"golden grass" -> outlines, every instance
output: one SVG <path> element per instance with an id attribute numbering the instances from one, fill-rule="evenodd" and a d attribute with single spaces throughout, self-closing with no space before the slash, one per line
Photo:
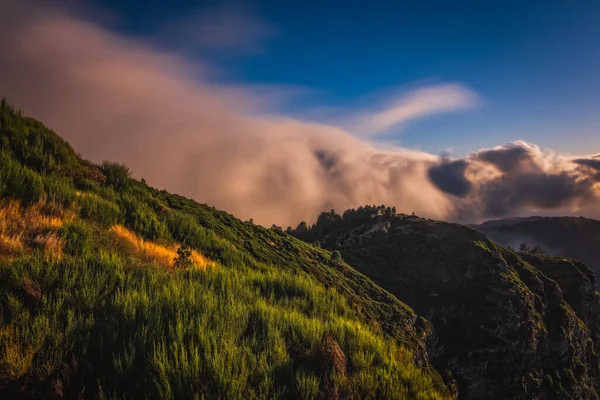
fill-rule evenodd
<path id="1" fill-rule="evenodd" d="M 23 248 L 23 244 L 20 237 L 10 236 L 0 233 L 0 255 L 13 255 L 17 254 L 21 252 Z"/>
<path id="2" fill-rule="evenodd" d="M 0 204 L 0 232 L 10 236 L 20 235 L 24 232 L 33 232 L 48 229 L 58 229 L 66 222 L 71 221 L 74 217 L 74 213 L 70 212 L 64 212 L 57 216 L 52 216 L 46 215 L 41 211 L 44 203 L 38 203 L 28 207 L 24 207 L 17 201 L 11 200 Z"/>
<path id="3" fill-rule="evenodd" d="M 3 362 L 0 366 L 0 378 L 4 381 L 17 379 L 24 375 L 31 368 L 35 354 L 35 350 L 31 348 L 25 348 L 14 341 L 14 332 L 9 332 L 13 329 L 7 328 L 0 330 L 0 342 L 3 346 L 0 346 L 1 358 Z"/>
<path id="4" fill-rule="evenodd" d="M 76 215 L 72 212 L 66 212 L 62 211 L 59 215 L 47 215 L 42 212 L 43 203 L 38 203 L 28 207 L 24 207 L 17 201 L 12 200 L 0 202 L 0 255 L 7 256 L 15 255 L 19 253 L 28 245 L 34 245 L 39 247 L 52 256 L 58 259 L 62 256 L 62 242 L 55 231 L 59 229 L 64 223 L 72 220 Z"/>
<path id="5" fill-rule="evenodd" d="M 62 258 L 63 250 L 63 241 L 60 237 L 56 232 L 48 232 L 46 233 L 37 235 L 34 239 L 33 242 L 35 245 L 43 250 L 44 254 L 48 255 L 57 260 L 59 260 Z"/>
<path id="6" fill-rule="evenodd" d="M 129 255 L 136 257 L 146 262 L 155 262 L 167 268 L 173 268 L 175 259 L 177 256 L 177 245 L 167 246 L 144 240 L 128 229 L 121 225 L 115 225 L 111 227 L 110 232 L 115 240 L 114 245 L 122 252 L 129 253 Z M 205 269 L 214 263 L 193 249 L 191 255 L 191 260 L 196 268 Z"/>

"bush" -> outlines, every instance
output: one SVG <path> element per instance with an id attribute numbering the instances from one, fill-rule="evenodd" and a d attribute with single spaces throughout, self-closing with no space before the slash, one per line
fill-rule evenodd
<path id="1" fill-rule="evenodd" d="M 80 214 L 83 218 L 87 218 L 99 223 L 104 226 L 108 226 L 119 223 L 122 223 L 123 219 L 123 211 L 114 203 L 93 195 L 87 194 L 78 198 L 78 202 L 80 206 Z"/>
<path id="2" fill-rule="evenodd" d="M 44 183 L 46 195 L 48 201 L 67 208 L 71 206 L 76 200 L 76 193 L 74 188 L 67 179 L 54 176 L 44 178 Z"/>
<path id="3" fill-rule="evenodd" d="M 125 219 L 127 224 L 137 233 L 147 239 L 154 240 L 161 238 L 168 237 L 168 232 L 167 228 L 163 222 L 159 220 L 155 212 L 150 207 L 131 196 L 127 196 L 125 199 L 126 214 Z"/>
<path id="4" fill-rule="evenodd" d="M 0 153 L 0 195 L 20 199 L 26 206 L 37 202 L 41 200 L 44 194 L 44 187 L 42 177 L 31 169 L 22 166 L 6 153 Z"/>
<path id="5" fill-rule="evenodd" d="M 341 254 L 338 250 L 334 250 L 331 254 L 331 262 L 335 263 L 339 263 L 342 262 L 342 258 Z"/>
<path id="6" fill-rule="evenodd" d="M 101 167 L 101 169 L 104 174 L 106 178 L 106 183 L 116 189 L 123 190 L 130 186 L 131 182 L 130 175 L 131 177 L 131 172 L 127 166 L 122 164 L 106 161 L 104 161 Z"/>
<path id="7" fill-rule="evenodd" d="M 192 251 L 189 246 L 184 244 L 180 246 L 177 250 L 177 256 L 174 260 L 174 267 L 179 268 L 186 269 L 192 266 L 192 261 L 191 259 Z"/>
<path id="8" fill-rule="evenodd" d="M 190 216 L 177 211 L 170 210 L 167 215 L 166 220 L 167 226 L 172 238 L 180 242 L 188 244 L 193 247 L 200 247 L 202 243 L 202 239 L 207 235 L 203 228 L 199 226 L 195 219 Z"/>
<path id="9" fill-rule="evenodd" d="M 88 257 L 92 254 L 92 233 L 89 227 L 82 222 L 79 221 L 75 221 L 62 226 L 59 232 L 61 237 L 65 243 L 64 251 L 73 256 Z"/>

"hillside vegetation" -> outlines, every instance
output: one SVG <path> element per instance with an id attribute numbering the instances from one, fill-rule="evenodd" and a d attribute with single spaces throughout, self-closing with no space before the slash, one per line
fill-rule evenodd
<path id="1" fill-rule="evenodd" d="M 402 398 L 441 399 L 451 395 L 429 361 L 429 354 L 435 346 L 431 325 L 406 305 L 343 262 L 331 261 L 331 253 L 279 231 L 243 222 L 226 213 L 179 196 L 160 191 L 131 178 L 127 167 L 112 163 L 96 165 L 80 158 L 67 143 L 37 121 L 24 116 L 2 101 L 0 108 L 0 398 L 92 398 L 231 399 Z"/>

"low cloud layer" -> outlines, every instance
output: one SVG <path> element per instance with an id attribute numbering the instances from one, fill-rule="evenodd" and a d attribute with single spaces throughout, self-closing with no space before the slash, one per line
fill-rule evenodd
<path id="1" fill-rule="evenodd" d="M 313 221 L 320 211 L 333 208 L 339 211 L 368 203 L 394 205 L 401 211 L 442 219 L 469 221 L 490 217 L 528 213 L 578 213 L 595 216 L 599 215 L 599 157 L 565 157 L 522 142 L 476 152 L 463 159 L 449 159 L 402 148 L 382 150 L 359 135 L 376 134 L 417 117 L 472 107 L 477 103 L 477 96 L 465 87 L 453 84 L 426 87 L 402 94 L 377 110 L 357 111 L 356 130 L 273 115 L 272 101 L 287 97 L 286 88 L 265 88 L 218 84 L 212 80 L 215 67 L 196 61 L 192 64 L 177 55 L 167 53 L 142 42 L 118 35 L 67 13 L 46 8 L 28 2 L 8 0 L 0 17 L 0 95 L 53 128 L 87 158 L 97 161 L 108 159 L 129 164 L 137 177 L 144 177 L 151 185 L 188 196 L 226 210 L 243 219 L 252 218 L 262 224 L 294 225 L 301 220 Z M 238 27 L 232 24 L 222 42 L 227 46 L 244 32 L 228 32 Z M 240 16 L 228 15 L 226 21 L 237 20 Z M 214 36 L 211 43 L 221 43 Z"/>

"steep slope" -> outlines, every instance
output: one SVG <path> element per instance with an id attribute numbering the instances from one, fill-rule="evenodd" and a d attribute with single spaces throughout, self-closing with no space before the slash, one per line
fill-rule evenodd
<path id="1" fill-rule="evenodd" d="M 127 167 L 109 163 L 97 166 L 80 158 L 71 147 L 39 122 L 21 115 L 3 101 L 0 107 L 0 398 L 341 398 L 446 398 L 450 395 L 437 372 L 431 367 L 428 352 L 435 353 L 435 339 L 429 323 L 406 305 L 343 262 L 331 262 L 331 252 L 303 242 L 283 232 L 243 222 L 226 213 L 150 187 L 129 177 Z"/>
<path id="2" fill-rule="evenodd" d="M 491 221 L 475 226 L 493 240 L 503 245 L 518 249 L 522 242 L 532 246 L 540 245 L 548 254 L 559 255 L 579 259 L 586 263 L 596 275 L 600 274 L 600 221 L 581 217 L 530 217 Z"/>
<path id="3" fill-rule="evenodd" d="M 308 241 L 318 240 L 324 247 L 339 250 L 344 260 L 362 272 L 431 321 L 439 338 L 442 352 L 432 359 L 439 370 L 447 368 L 454 378 L 461 398 L 478 399 L 573 398 L 588 399 L 597 398 L 600 391 L 600 379 L 597 353 L 598 339 L 598 296 L 592 272 L 582 263 L 561 258 L 521 256 L 492 242 L 476 229 L 403 215 L 395 215 L 395 210 L 383 207 L 368 207 L 348 211 L 342 216 L 325 212 L 309 230 L 302 224 L 294 233 Z"/>

